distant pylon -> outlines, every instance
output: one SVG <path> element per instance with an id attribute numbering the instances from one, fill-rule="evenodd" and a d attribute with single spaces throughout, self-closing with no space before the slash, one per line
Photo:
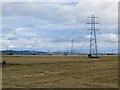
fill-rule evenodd
<path id="1" fill-rule="evenodd" d="M 71 55 L 75 54 L 74 53 L 74 41 L 75 40 L 71 39 Z"/>
<path id="2" fill-rule="evenodd" d="M 97 17 L 96 17 L 93 15 L 90 17 L 87 18 L 90 19 L 90 22 L 85 23 L 88 24 L 90 24 L 90 28 L 87 30 L 90 30 L 90 47 L 89 54 L 91 55 L 95 55 L 97 58 L 98 53 L 97 44 L 96 34 L 96 30 L 100 30 L 98 29 L 96 29 L 96 24 L 101 24 L 97 22 L 96 23 L 96 18 L 99 18 Z"/>

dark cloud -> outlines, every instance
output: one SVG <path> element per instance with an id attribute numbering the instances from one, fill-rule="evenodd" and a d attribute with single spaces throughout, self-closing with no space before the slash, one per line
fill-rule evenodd
<path id="1" fill-rule="evenodd" d="M 18 38 L 16 37 L 11 37 L 7 39 L 11 41 L 14 40 L 18 40 Z"/>

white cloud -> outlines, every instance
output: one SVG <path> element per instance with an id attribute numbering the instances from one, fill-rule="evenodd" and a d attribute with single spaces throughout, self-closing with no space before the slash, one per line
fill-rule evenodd
<path id="1" fill-rule="evenodd" d="M 12 45 L 9 45 L 10 50 L 11 48 L 15 48 L 17 46 Z"/>
<path id="2" fill-rule="evenodd" d="M 98 35 L 98 39 L 101 41 L 107 42 L 110 43 L 118 43 L 118 35 L 116 34 L 101 34 L 103 35 Z"/>
<path id="3" fill-rule="evenodd" d="M 105 0 L 107 1 L 101 0 L 29 0 L 23 1 L 25 0 L 2 0 L 2 2 L 118 2 L 120 0 Z"/>
<path id="4" fill-rule="evenodd" d="M 16 32 L 17 30 L 18 32 L 24 29 L 22 28 L 16 28 Z"/>
<path id="5" fill-rule="evenodd" d="M 103 22 L 104 20 L 104 24 L 110 23 L 112 24 L 116 22 L 117 22 L 118 10 L 118 5 L 117 3 L 109 2 L 111 3 L 101 2 L 81 2 L 75 5 L 76 6 L 69 5 L 65 4 L 67 5 L 61 5 L 56 7 L 56 4 L 58 5 L 58 3 L 51 3 L 52 4 L 44 3 L 15 3 L 17 5 L 13 5 L 14 3 L 11 3 L 7 8 L 6 4 L 4 5 L 3 3 L 3 6 L 5 6 L 3 9 L 4 14 L 5 12 L 5 15 L 8 14 L 7 12 L 9 12 L 9 14 L 11 14 L 15 16 L 17 15 L 20 16 L 18 15 L 26 16 L 30 16 L 40 18 L 44 20 L 49 20 L 53 22 L 59 22 L 64 21 L 61 23 L 66 22 L 71 22 L 69 21 L 74 22 L 72 21 L 77 22 L 83 21 L 83 19 L 86 20 L 85 18 L 86 18 L 92 14 L 96 14 L 95 15 L 100 17 Z M 8 8 L 13 8 L 10 10 L 8 10 Z M 29 5 L 29 9 L 28 7 Z M 111 20 L 112 18 L 112 22 Z M 56 9 L 57 8 L 59 9 Z"/>
<path id="6" fill-rule="evenodd" d="M 26 48 L 31 48 L 32 46 L 31 45 L 27 45 Z"/>

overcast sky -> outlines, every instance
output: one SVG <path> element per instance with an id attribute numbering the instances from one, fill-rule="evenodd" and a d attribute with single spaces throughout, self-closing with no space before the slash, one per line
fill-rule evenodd
<path id="1" fill-rule="evenodd" d="M 76 51 L 83 52 L 89 52 L 89 37 L 90 31 L 86 29 L 89 27 L 85 23 L 88 22 L 87 17 L 94 15 L 100 18 L 96 21 L 102 23 L 96 27 L 100 29 L 97 33 L 98 51 L 101 52 L 117 52 L 118 46 L 118 3 L 114 2 L 83 2 L 81 1 L 77 2 L 28 2 L 7 2 L 2 3 L 2 34 L 3 38 L 1 39 L 2 45 L 0 47 L 3 50 L 9 49 L 16 50 L 39 50 L 46 51 L 50 50 L 55 51 L 62 50 L 60 51 L 67 50 L 65 49 L 70 50 L 71 43 L 71 39 L 75 40 L 74 41 L 74 48 Z"/>

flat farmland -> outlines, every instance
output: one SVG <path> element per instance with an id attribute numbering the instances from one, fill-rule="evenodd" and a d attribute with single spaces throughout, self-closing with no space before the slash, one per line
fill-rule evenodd
<path id="1" fill-rule="evenodd" d="M 22 55 L 24 56 L 10 55 L 12 56 L 7 55 L 3 55 L 2 58 L 3 61 L 4 59 L 7 63 L 6 65 L 2 67 L 2 87 L 5 88 L 118 88 L 118 55 L 100 56 L 100 58 L 89 58 L 86 56 L 38 56 L 36 55 L 32 56 Z"/>

